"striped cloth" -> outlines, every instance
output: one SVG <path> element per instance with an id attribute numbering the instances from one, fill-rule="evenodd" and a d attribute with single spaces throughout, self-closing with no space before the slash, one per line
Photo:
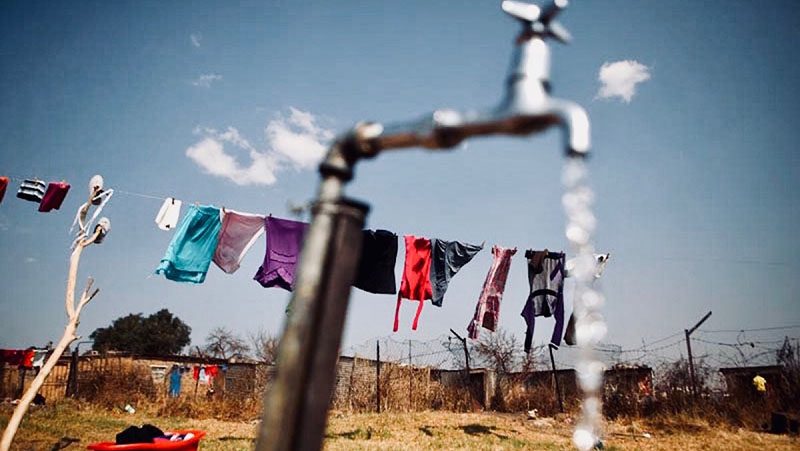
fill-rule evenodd
<path id="1" fill-rule="evenodd" d="M 25 179 L 21 184 L 16 196 L 21 199 L 39 203 L 41 202 L 45 194 L 46 183 L 37 179 Z"/>

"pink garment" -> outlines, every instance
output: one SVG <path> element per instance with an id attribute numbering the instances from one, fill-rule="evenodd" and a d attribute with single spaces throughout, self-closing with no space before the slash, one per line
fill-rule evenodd
<path id="1" fill-rule="evenodd" d="M 214 254 L 213 261 L 223 271 L 230 274 L 235 272 L 239 267 L 244 256 L 264 230 L 264 216 L 245 214 L 224 210 L 224 217 L 217 247 Z"/>
<path id="2" fill-rule="evenodd" d="M 54 209 L 58 210 L 63 202 L 70 188 L 70 184 L 62 181 L 63 182 L 50 182 L 39 206 L 39 212 L 49 212 Z"/>
<path id="3" fill-rule="evenodd" d="M 511 258 L 516 252 L 517 248 L 504 248 L 496 245 L 492 247 L 493 261 L 484 283 L 482 291 L 477 304 L 475 314 L 467 329 L 471 339 L 477 339 L 479 335 L 479 328 L 482 327 L 495 332 L 499 320 L 500 304 L 504 290 L 511 262 Z"/>

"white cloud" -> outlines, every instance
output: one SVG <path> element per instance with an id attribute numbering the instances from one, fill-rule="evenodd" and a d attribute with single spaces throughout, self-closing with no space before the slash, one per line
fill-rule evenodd
<path id="1" fill-rule="evenodd" d="M 209 88 L 213 82 L 218 81 L 223 79 L 222 75 L 216 74 L 202 74 L 196 79 L 191 81 L 191 84 L 198 87 Z"/>
<path id="2" fill-rule="evenodd" d="M 195 47 L 199 48 L 201 45 L 202 35 L 199 33 L 192 33 L 191 35 L 190 33 L 190 38 L 191 44 Z"/>
<path id="3" fill-rule="evenodd" d="M 325 154 L 327 142 L 333 138 L 333 131 L 319 127 L 313 114 L 290 107 L 290 113 L 288 117 L 279 116 L 268 123 L 265 129 L 268 144 L 271 149 L 287 159 L 290 164 L 299 169 L 307 169 L 315 166 Z"/>
<path id="4" fill-rule="evenodd" d="M 317 119 L 313 114 L 290 107 L 289 115 L 280 115 L 268 122 L 265 128 L 267 147 L 262 151 L 257 149 L 234 128 L 229 126 L 224 132 L 211 128 L 196 128 L 195 133 L 203 136 L 201 140 L 186 149 L 186 155 L 206 172 L 211 175 L 228 179 L 239 185 L 273 185 L 277 180 L 277 173 L 284 169 L 291 168 L 299 170 L 313 168 L 324 156 L 328 143 L 334 136 L 332 131 L 319 125 Z M 246 166 L 241 164 L 236 154 L 246 154 L 249 161 Z"/>
<path id="5" fill-rule="evenodd" d="M 37 262 L 37 259 L 29 256 L 25 258 L 25 262 L 29 264 Z"/>
<path id="6" fill-rule="evenodd" d="M 610 63 L 604 63 L 600 69 L 598 79 L 602 84 L 597 94 L 597 98 L 609 99 L 615 97 L 619 97 L 628 104 L 636 93 L 636 85 L 645 81 L 651 78 L 650 68 L 634 60 L 624 60 Z"/>

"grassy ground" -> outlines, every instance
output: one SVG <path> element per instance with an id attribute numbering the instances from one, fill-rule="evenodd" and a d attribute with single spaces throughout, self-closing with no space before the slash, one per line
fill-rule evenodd
<path id="1" fill-rule="evenodd" d="M 518 414 L 425 412 L 417 413 L 348 414 L 333 412 L 324 445 L 328 450 L 465 449 L 522 449 L 555 450 L 570 449 L 571 424 L 567 418 L 530 421 Z M 69 437 L 80 440 L 63 449 L 78 450 L 93 442 L 113 440 L 116 433 L 128 426 L 152 423 L 165 430 L 184 428 L 202 429 L 209 433 L 200 445 L 203 451 L 252 449 L 256 426 L 253 422 L 235 422 L 210 419 L 198 420 L 173 417 L 157 417 L 140 413 L 112 412 L 85 405 L 65 402 L 54 406 L 33 408 L 19 430 L 13 449 L 26 450 L 51 450 L 60 441 L 64 445 Z M 656 422 L 621 421 L 607 424 L 605 444 L 607 450 L 800 450 L 800 438 L 715 426 L 699 420 L 663 421 Z M 5 405 L 0 408 L 0 428 L 4 428 L 11 413 L 11 406 Z M 652 438 L 642 437 L 647 432 Z"/>

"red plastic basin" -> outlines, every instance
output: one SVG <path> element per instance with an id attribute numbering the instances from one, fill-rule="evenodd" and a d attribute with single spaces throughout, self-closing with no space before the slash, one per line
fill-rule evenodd
<path id="1" fill-rule="evenodd" d="M 186 430 L 177 430 L 169 432 L 180 434 L 193 433 L 194 437 L 188 440 L 169 442 L 126 444 L 119 445 L 114 442 L 101 442 L 87 445 L 87 449 L 97 451 L 130 451 L 134 450 L 143 451 L 147 450 L 170 451 L 196 451 L 199 447 L 199 442 L 206 435 L 205 431 L 188 429 Z"/>

